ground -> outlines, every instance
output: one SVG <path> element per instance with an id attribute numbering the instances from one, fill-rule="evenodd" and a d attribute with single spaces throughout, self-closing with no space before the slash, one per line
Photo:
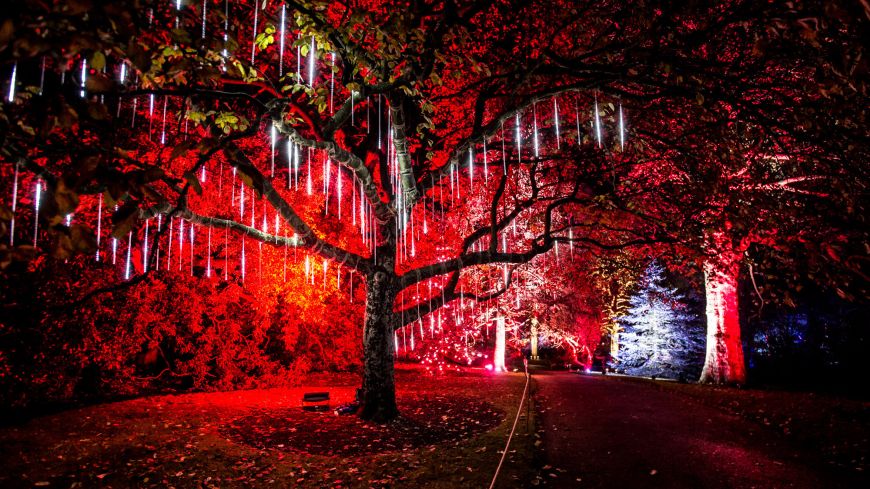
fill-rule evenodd
<path id="1" fill-rule="evenodd" d="M 436 488 L 487 487 L 497 465 L 524 386 L 523 374 L 492 374 L 478 369 L 433 376 L 418 368 L 405 366 L 397 371 L 398 396 L 405 418 L 384 427 L 333 414 L 302 412 L 300 403 L 303 392 L 329 390 L 334 406 L 353 398 L 354 378 L 334 378 L 302 388 L 158 396 L 68 410 L 0 428 L 0 487 L 417 487 Z M 532 403 L 520 412 L 517 432 L 496 487 L 706 487 L 796 487 L 870 487 L 866 472 L 870 403 L 815 394 L 744 390 L 575 373 L 534 371 Z"/>
<path id="2" fill-rule="evenodd" d="M 830 457 L 832 452 L 823 450 L 828 440 L 836 440 L 857 462 L 866 448 L 868 402 L 821 399 L 810 394 L 752 391 L 560 372 L 535 372 L 535 404 L 540 407 L 539 431 L 543 439 L 543 467 L 535 483 L 555 487 L 614 487 L 715 488 L 752 487 L 767 488 L 870 487 L 862 465 L 855 463 L 847 468 Z M 769 420 L 786 418 L 802 438 L 786 433 Z M 844 433 L 838 428 L 847 419 L 852 421 L 851 434 Z M 764 406 L 762 420 L 752 419 L 757 406 Z M 813 423 L 819 419 L 828 420 L 821 425 Z M 839 438 L 830 439 L 834 429 Z"/>
<path id="3" fill-rule="evenodd" d="M 351 417 L 338 417 L 331 413 L 306 413 L 299 408 L 303 392 L 329 390 L 334 405 L 353 399 L 355 385 L 313 385 L 302 388 L 159 396 L 82 408 L 34 419 L 22 425 L 0 428 L 0 487 L 243 487 L 477 487 L 488 486 L 516 412 L 516 405 L 525 383 L 522 374 L 493 375 L 479 370 L 432 377 L 419 369 L 407 368 L 397 371 L 398 399 L 407 417 L 388 426 L 365 424 Z M 502 477 L 507 488 L 531 477 L 532 463 L 531 421 L 526 421 L 524 410 L 520 436 L 512 447 Z"/>

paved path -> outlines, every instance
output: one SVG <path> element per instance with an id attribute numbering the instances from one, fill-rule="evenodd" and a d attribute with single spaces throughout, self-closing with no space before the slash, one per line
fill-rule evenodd
<path id="1" fill-rule="evenodd" d="M 812 488 L 851 487 L 848 482 L 832 480 L 832 474 L 804 464 L 796 459 L 797 453 L 776 436 L 761 427 L 672 393 L 662 391 L 651 385 L 605 377 L 581 375 L 565 372 L 535 372 L 536 389 L 535 400 L 544 441 L 543 484 L 549 487 L 594 488 Z"/>

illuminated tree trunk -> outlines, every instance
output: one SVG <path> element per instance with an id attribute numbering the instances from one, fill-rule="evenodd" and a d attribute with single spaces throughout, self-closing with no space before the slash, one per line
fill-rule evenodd
<path id="1" fill-rule="evenodd" d="M 496 334 L 495 349 L 493 359 L 493 370 L 497 372 L 502 371 L 506 371 L 505 360 L 506 339 L 505 334 L 505 319 L 499 316 L 496 320 Z"/>
<path id="2" fill-rule="evenodd" d="M 378 422 L 385 422 L 395 418 L 398 414 L 395 395 L 393 334 L 396 324 L 396 316 L 392 309 L 397 292 L 392 275 L 380 270 L 371 274 L 368 279 L 364 337 L 364 367 L 362 407 L 360 413 L 361 418 Z"/>
<path id="3" fill-rule="evenodd" d="M 746 379 L 745 363 L 741 341 L 737 290 L 740 261 L 740 256 L 733 248 L 729 240 L 718 233 L 713 240 L 718 255 L 709 258 L 704 262 L 707 329 L 705 364 L 700 379 L 701 383 L 730 384 L 743 384 Z"/>
<path id="4" fill-rule="evenodd" d="M 619 354 L 619 332 L 620 328 L 617 322 L 613 321 L 606 327 L 609 334 L 609 350 L 611 358 L 617 359 Z"/>
<path id="5" fill-rule="evenodd" d="M 538 322 L 536 318 L 532 318 L 531 323 L 530 342 L 531 340 L 531 352 L 530 352 L 532 360 L 538 360 L 538 330 L 537 328 Z"/>

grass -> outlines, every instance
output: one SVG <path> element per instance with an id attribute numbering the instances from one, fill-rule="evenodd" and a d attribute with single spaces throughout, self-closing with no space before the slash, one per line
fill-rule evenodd
<path id="1" fill-rule="evenodd" d="M 461 438 L 462 433 L 434 444 L 352 456 L 333 456 L 308 453 L 291 446 L 258 448 L 226 435 L 226 427 L 235 421 L 265 412 L 284 417 L 296 414 L 303 391 L 330 390 L 334 405 L 352 399 L 355 384 L 310 385 L 302 388 L 155 396 L 82 408 L 40 417 L 20 425 L 0 428 L 0 487 L 83 487 L 102 486 L 125 487 L 258 487 L 262 486 L 327 487 L 488 487 L 515 415 L 525 378 L 520 374 L 491 375 L 475 370 L 430 377 L 419 369 L 402 368 L 397 372 L 398 398 L 442 396 L 488 402 L 504 416 L 496 428 Z M 535 420 L 525 418 L 525 409 L 497 487 L 514 487 L 531 478 Z M 297 425 L 297 429 L 321 430 L 340 419 L 329 413 L 322 413 L 322 422 Z M 457 420 L 474 419 L 474 412 L 457 413 Z"/>
<path id="2" fill-rule="evenodd" d="M 612 377 L 621 381 L 651 383 L 663 390 L 686 396 L 696 401 L 746 419 L 775 432 L 803 449 L 807 453 L 817 454 L 817 461 L 837 468 L 861 473 L 867 471 L 870 452 L 870 402 L 818 393 L 755 389 L 749 389 L 658 381 L 626 377 Z"/>

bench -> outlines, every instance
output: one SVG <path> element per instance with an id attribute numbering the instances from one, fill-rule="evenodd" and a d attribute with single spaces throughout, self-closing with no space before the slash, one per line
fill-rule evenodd
<path id="1" fill-rule="evenodd" d="M 327 411 L 329 408 L 329 403 L 330 397 L 329 392 L 311 392 L 303 394 L 302 403 L 302 408 L 311 411 Z"/>

